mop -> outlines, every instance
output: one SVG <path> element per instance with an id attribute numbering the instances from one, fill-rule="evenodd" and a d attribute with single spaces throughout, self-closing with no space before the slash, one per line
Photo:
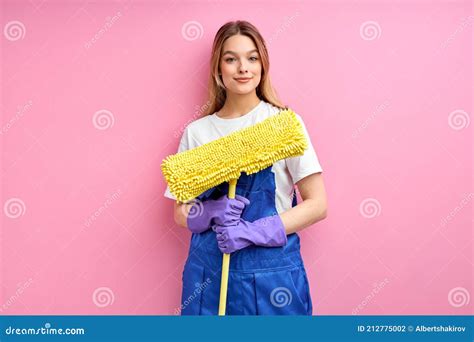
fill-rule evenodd
<path id="1" fill-rule="evenodd" d="M 301 124 L 292 109 L 285 109 L 258 123 L 192 149 L 166 157 L 161 164 L 161 169 L 171 192 L 176 198 L 178 202 L 184 203 L 190 201 L 209 189 L 229 181 L 228 198 L 235 198 L 236 185 L 242 171 L 248 175 L 256 173 L 272 165 L 277 161 L 291 157 L 303 155 L 308 145 Z M 230 258 L 230 254 L 224 253 L 222 266 L 220 296 L 218 314 L 225 316 Z"/>

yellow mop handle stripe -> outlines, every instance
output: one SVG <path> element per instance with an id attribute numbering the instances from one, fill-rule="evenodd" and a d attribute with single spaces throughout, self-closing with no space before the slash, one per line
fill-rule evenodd
<path id="1" fill-rule="evenodd" d="M 230 259 L 230 254 L 224 253 L 223 255 L 223 259 L 221 275 L 221 282 L 220 295 L 218 313 L 219 316 L 224 316 L 226 311 L 227 294 Z M 234 179 L 229 182 L 229 187 L 228 198 L 233 199 L 235 198 L 237 179 Z"/>

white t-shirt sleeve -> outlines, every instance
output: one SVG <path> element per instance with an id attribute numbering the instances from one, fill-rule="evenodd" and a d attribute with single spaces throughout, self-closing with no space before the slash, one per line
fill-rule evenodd
<path id="1" fill-rule="evenodd" d="M 318 159 L 317 155 L 314 149 L 308 133 L 304 123 L 301 117 L 297 113 L 296 115 L 301 124 L 308 143 L 308 147 L 302 156 L 298 156 L 285 159 L 288 170 L 292 178 L 294 184 L 305 177 L 314 173 L 318 173 L 323 171 Z"/>
<path id="2" fill-rule="evenodd" d="M 193 148 L 193 143 L 188 127 L 190 126 L 186 127 L 181 138 L 177 153 L 188 150 L 192 148 Z M 165 191 L 164 196 L 171 199 L 176 200 L 176 197 L 171 193 L 168 184 L 167 187 Z"/>

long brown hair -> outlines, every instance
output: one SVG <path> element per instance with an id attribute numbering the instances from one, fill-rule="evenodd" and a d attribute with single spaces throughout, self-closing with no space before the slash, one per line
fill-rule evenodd
<path id="1" fill-rule="evenodd" d="M 261 57 L 262 69 L 261 81 L 257 87 L 256 92 L 258 98 L 282 109 L 288 108 L 279 99 L 277 94 L 270 81 L 269 68 L 270 66 L 269 57 L 265 42 L 257 28 L 247 21 L 230 21 L 223 25 L 218 31 L 214 39 L 210 63 L 210 73 L 208 89 L 208 104 L 207 109 L 202 116 L 211 115 L 222 108 L 226 99 L 226 90 L 219 73 L 219 66 L 224 43 L 229 37 L 240 34 L 249 37 L 255 44 Z"/>

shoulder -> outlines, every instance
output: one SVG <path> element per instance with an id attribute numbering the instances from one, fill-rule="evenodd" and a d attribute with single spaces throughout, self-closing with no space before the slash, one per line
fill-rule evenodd
<path id="1" fill-rule="evenodd" d="M 260 109 L 258 113 L 257 114 L 257 121 L 261 121 L 273 116 L 279 113 L 285 109 L 283 109 L 278 107 L 272 104 L 262 100 L 262 104 Z"/>
<path id="2" fill-rule="evenodd" d="M 272 104 L 265 101 L 263 101 L 262 109 L 264 110 L 260 111 L 267 116 L 271 116 L 276 114 L 283 110 L 283 109 L 280 108 Z"/>
<path id="3" fill-rule="evenodd" d="M 187 125 L 185 129 L 187 132 L 187 134 L 193 135 L 194 133 L 199 132 L 208 128 L 210 124 L 210 114 L 205 116 L 197 119 L 191 122 Z"/>
<path id="4" fill-rule="evenodd" d="M 278 113 L 285 110 L 267 102 L 264 102 L 264 109 L 265 107 L 264 113 L 266 117 L 269 117 Z M 295 114 L 295 115 L 300 122 L 303 123 L 303 119 L 302 118 L 294 108 L 290 107 L 288 109 L 293 111 Z"/>

